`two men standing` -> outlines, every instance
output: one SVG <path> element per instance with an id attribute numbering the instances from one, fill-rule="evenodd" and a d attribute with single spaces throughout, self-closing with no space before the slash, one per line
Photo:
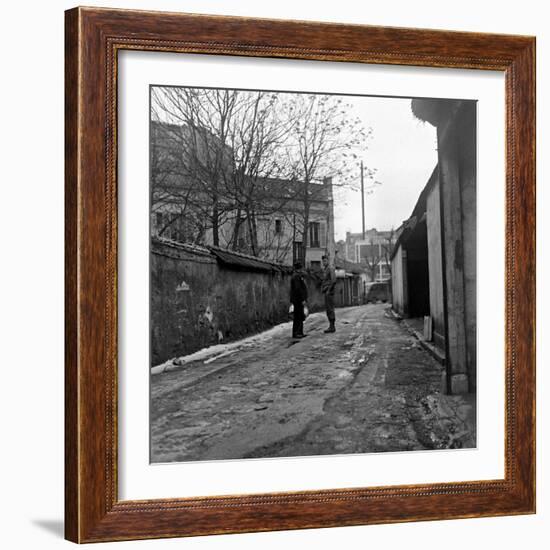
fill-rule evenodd
<path id="1" fill-rule="evenodd" d="M 290 300 L 293 306 L 293 330 L 292 334 L 293 338 L 302 338 L 305 336 L 303 332 L 303 323 L 305 319 L 304 310 L 308 296 L 307 288 L 302 271 L 302 263 L 296 262 L 294 266 L 294 272 L 291 279 Z M 329 323 L 329 327 L 323 333 L 333 333 L 336 331 L 335 326 L 335 316 L 334 297 L 336 281 L 335 269 L 329 264 L 329 260 L 327 256 L 322 256 L 323 270 L 323 275 L 321 283 L 321 290 L 324 295 L 326 312 Z"/>

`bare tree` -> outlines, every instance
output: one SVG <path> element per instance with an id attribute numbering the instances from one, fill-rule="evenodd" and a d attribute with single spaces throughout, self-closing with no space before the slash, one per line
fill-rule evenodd
<path id="1" fill-rule="evenodd" d="M 219 235 L 220 227 L 226 220 L 232 206 L 228 200 L 223 185 L 225 179 L 233 170 L 233 160 L 230 148 L 227 143 L 230 123 L 237 105 L 236 92 L 224 90 L 208 90 L 172 87 L 155 88 L 152 91 L 152 119 L 158 129 L 158 139 L 161 147 L 167 148 L 171 153 L 164 153 L 173 159 L 172 177 L 168 178 L 171 185 L 160 185 L 156 190 L 156 197 L 173 194 L 184 201 L 205 223 L 212 232 L 213 245 L 219 245 Z M 152 173 L 153 186 L 159 183 Z M 185 208 L 184 213 L 189 213 L 190 208 Z"/>
<path id="2" fill-rule="evenodd" d="M 283 215 L 287 224 L 292 222 L 302 240 L 302 251 L 307 249 L 311 205 L 316 199 L 326 200 L 325 189 L 319 182 L 326 176 L 332 177 L 334 188 L 355 185 L 352 176 L 359 150 L 365 149 L 372 130 L 363 128 L 359 119 L 353 117 L 352 106 L 335 96 L 168 87 L 154 87 L 152 93 L 153 142 L 151 149 L 151 176 L 153 191 L 153 211 L 171 209 L 174 215 L 167 220 L 167 227 L 181 223 L 182 218 L 192 240 L 200 240 L 211 230 L 213 244 L 248 252 L 257 256 L 284 258 L 294 241 L 294 235 L 270 232 L 269 226 L 274 214 Z M 375 173 L 367 169 L 367 176 Z"/>
<path id="3" fill-rule="evenodd" d="M 371 281 L 375 281 L 378 270 L 383 258 L 381 251 L 381 247 L 378 243 L 374 243 L 372 237 L 369 242 L 367 252 L 362 258 L 364 262 L 366 269 Z"/>
<path id="4" fill-rule="evenodd" d="M 277 105 L 279 101 L 278 94 L 262 92 L 240 92 L 242 101 L 230 128 L 229 142 L 233 155 L 235 169 L 225 183 L 234 206 L 234 233 L 231 244 L 235 249 L 241 227 L 245 224 L 249 240 L 250 252 L 257 256 L 262 255 L 262 241 L 265 246 L 265 240 L 258 239 L 259 221 L 285 210 L 285 206 L 292 199 L 292 193 L 288 193 L 281 178 L 289 173 L 283 158 L 276 153 L 283 145 L 291 128 L 289 122 L 279 116 Z"/>
<path id="5" fill-rule="evenodd" d="M 235 90 L 212 90 L 177 88 L 154 88 L 152 93 L 153 119 L 160 122 L 168 142 L 176 152 L 174 161 L 163 171 L 180 176 L 177 197 L 192 204 L 193 210 L 200 212 L 201 218 L 209 221 L 214 245 L 219 245 L 223 224 L 230 220 L 233 228 L 224 244 L 236 250 L 240 248 L 240 234 L 245 226 L 251 253 L 257 256 L 260 252 L 257 235 L 257 219 L 278 211 L 289 198 L 286 194 L 274 194 L 269 177 L 273 174 L 280 176 L 289 172 L 280 164 L 282 157 L 276 155 L 290 129 L 289 121 L 279 117 L 276 105 L 279 95 L 265 92 L 243 92 Z M 157 197 L 174 195 L 174 190 L 165 185 L 163 193 L 156 193 Z M 152 173 L 152 184 L 162 187 L 162 180 Z"/>
<path id="6" fill-rule="evenodd" d="M 299 195 L 302 205 L 302 221 L 301 226 L 302 248 L 305 252 L 308 245 L 308 234 L 311 204 L 323 191 L 322 186 L 316 185 L 323 177 L 332 177 L 335 186 L 352 186 L 356 185 L 352 178 L 352 172 L 356 163 L 359 148 L 366 149 L 367 140 L 372 135 L 372 129 L 365 129 L 358 117 L 353 117 L 352 106 L 338 97 L 326 95 L 300 94 L 292 94 L 285 102 L 283 108 L 287 116 L 292 122 L 292 128 L 287 146 L 283 151 L 289 159 L 288 165 L 292 167 L 294 178 L 299 184 Z"/>

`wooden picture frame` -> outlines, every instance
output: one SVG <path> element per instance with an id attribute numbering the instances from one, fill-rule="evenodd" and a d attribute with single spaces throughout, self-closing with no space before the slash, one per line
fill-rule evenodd
<path id="1" fill-rule="evenodd" d="M 66 103 L 65 112 L 66 156 L 65 174 L 66 196 L 66 382 L 65 397 L 66 479 L 65 510 L 66 538 L 75 542 L 91 542 L 428 520 L 535 513 L 535 41 L 533 37 L 227 17 L 90 8 L 76 8 L 66 12 Z M 250 56 L 503 71 L 506 78 L 506 229 L 505 478 L 467 482 L 261 494 L 137 501 L 120 501 L 117 494 L 117 175 L 117 52 L 128 49 L 170 52 Z"/>

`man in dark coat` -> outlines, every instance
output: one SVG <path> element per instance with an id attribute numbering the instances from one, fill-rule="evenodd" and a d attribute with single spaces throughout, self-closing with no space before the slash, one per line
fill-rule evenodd
<path id="1" fill-rule="evenodd" d="M 323 332 L 328 333 L 333 333 L 336 331 L 335 326 L 335 314 L 334 297 L 336 281 L 335 270 L 329 263 L 328 255 L 322 256 L 323 269 L 323 278 L 321 284 L 321 289 L 324 295 L 326 312 L 329 323 L 329 327 Z"/>
<path id="2" fill-rule="evenodd" d="M 294 272 L 291 278 L 290 291 L 290 301 L 293 306 L 293 325 L 292 334 L 293 338 L 301 338 L 305 337 L 303 330 L 303 323 L 305 319 L 304 308 L 306 304 L 308 296 L 307 288 L 302 271 L 302 265 L 299 261 L 294 264 Z"/>

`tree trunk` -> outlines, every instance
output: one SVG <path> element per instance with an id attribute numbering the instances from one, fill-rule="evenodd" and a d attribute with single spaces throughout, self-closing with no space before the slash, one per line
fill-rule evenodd
<path id="1" fill-rule="evenodd" d="M 217 197 L 215 197 L 213 202 L 212 217 L 212 222 L 213 246 L 219 246 L 219 213 L 218 206 Z"/>
<path id="2" fill-rule="evenodd" d="M 256 223 L 255 215 L 253 210 L 247 209 L 247 217 L 250 239 L 250 243 L 252 255 L 257 256 L 258 254 L 258 243 Z"/>
<path id="3" fill-rule="evenodd" d="M 217 171 L 214 175 L 212 183 L 212 224 L 213 246 L 219 246 L 219 217 L 218 190 Z"/>
<path id="4" fill-rule="evenodd" d="M 233 229 L 232 244 L 231 248 L 235 251 L 239 249 L 239 242 L 238 244 L 239 239 L 240 229 L 242 222 L 241 214 L 241 210 L 240 207 L 237 211 L 234 227 Z"/>
<path id="5" fill-rule="evenodd" d="M 304 215 L 302 237 L 302 258 L 300 258 L 301 263 L 305 268 L 306 262 L 308 241 L 309 225 L 310 204 L 309 197 L 309 186 L 307 182 L 305 182 L 304 203 Z"/>

